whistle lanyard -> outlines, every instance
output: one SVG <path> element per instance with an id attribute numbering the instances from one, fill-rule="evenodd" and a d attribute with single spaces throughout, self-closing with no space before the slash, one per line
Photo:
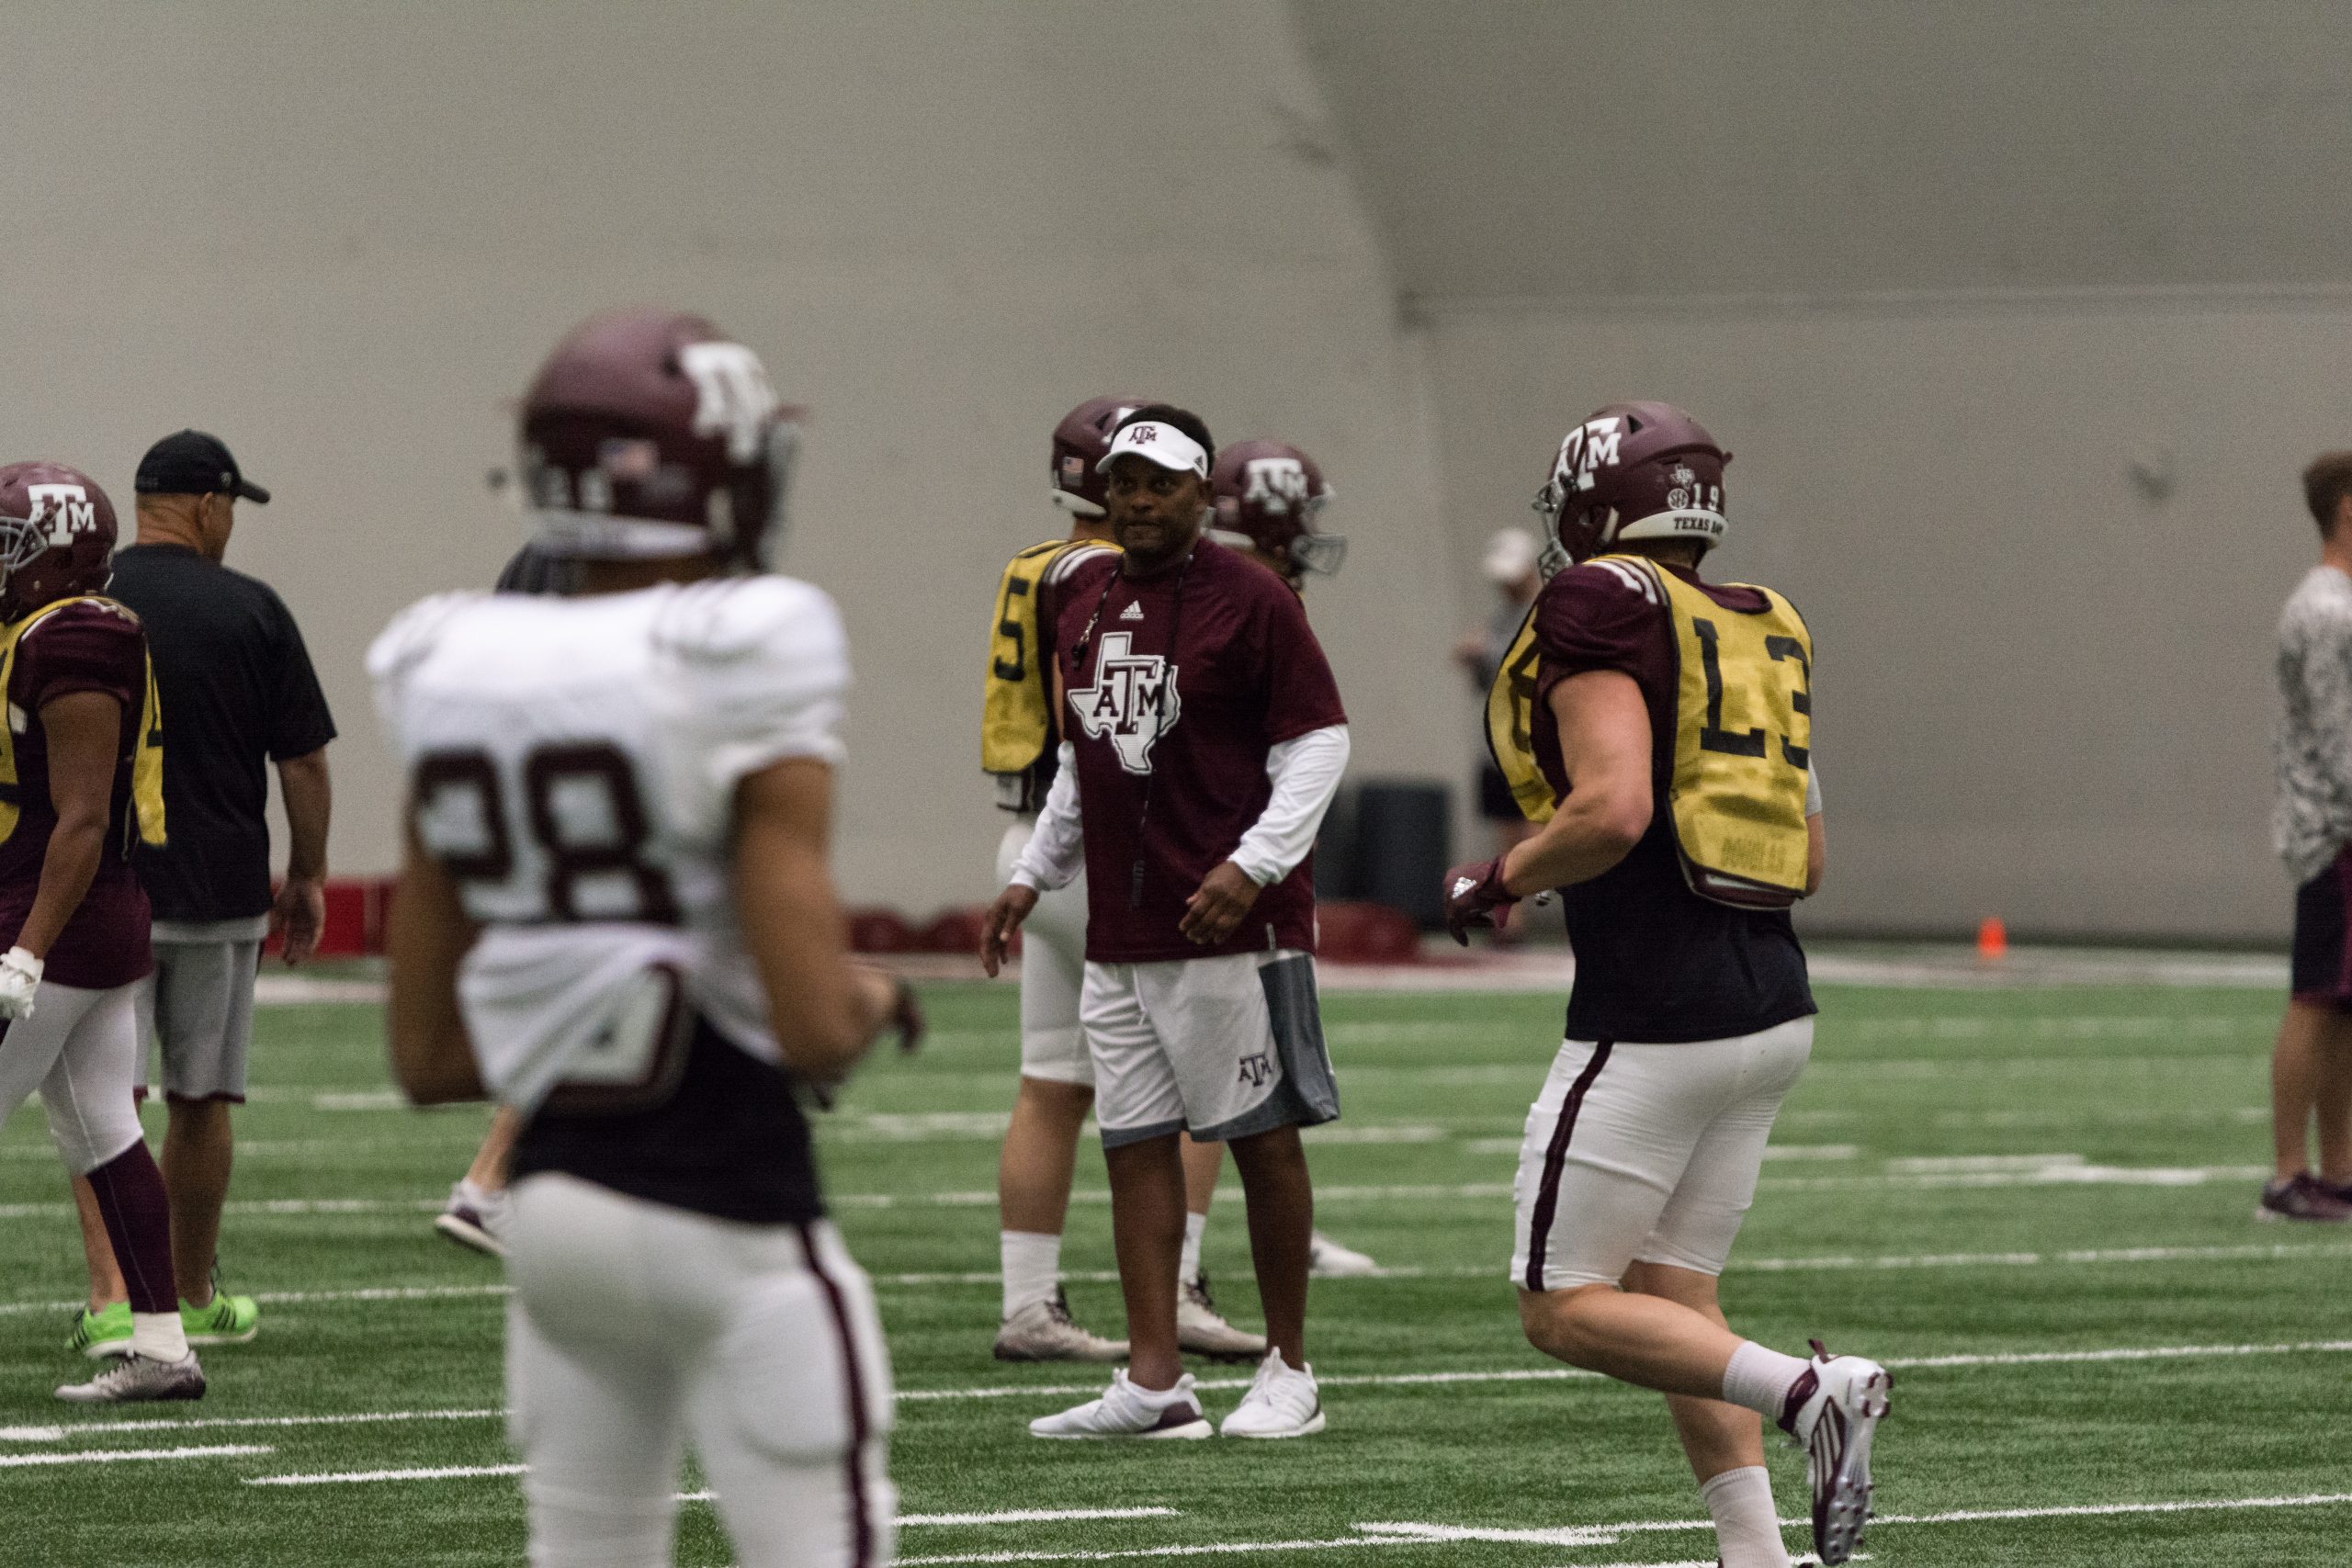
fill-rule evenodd
<path id="1" fill-rule="evenodd" d="M 1185 585 L 1198 548 L 1196 544 L 1179 568 L 1172 596 L 1165 677 L 1154 692 L 1154 748 L 1162 736 L 1168 698 L 1179 677 L 1179 667 L 1175 657 L 1180 649 Z M 1157 774 L 1157 766 L 1146 772 L 1136 829 L 1136 855 L 1130 871 L 1130 909 L 1141 908 L 1146 874 L 1146 841 Z M 1074 662 L 1081 672 L 1099 622 L 1114 587 L 1122 580 L 1123 573 L 1115 570 L 1108 579 L 1073 649 Z"/>

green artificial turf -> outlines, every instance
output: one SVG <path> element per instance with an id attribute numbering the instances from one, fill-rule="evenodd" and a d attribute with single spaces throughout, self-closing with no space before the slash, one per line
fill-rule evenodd
<path id="1" fill-rule="evenodd" d="M 1826 988 L 1815 1065 L 1788 1105 L 1724 1295 L 1736 1326 L 1786 1349 L 1811 1337 L 1884 1359 L 1975 1358 L 1901 1369 L 1878 1454 L 1882 1517 L 2352 1495 L 2340 1458 L 2352 1360 L 2343 1319 L 2352 1235 L 2249 1223 L 2265 1133 L 2265 1058 L 2278 999 L 2261 991 L 2086 988 L 2004 991 Z M 1023 1424 L 1100 1382 L 1092 1370 L 994 1363 L 997 1137 L 1014 1087 L 1016 996 L 1009 987 L 935 986 L 927 994 L 936 1033 L 921 1058 L 876 1060 L 823 1128 L 825 1176 L 851 1247 L 877 1281 L 901 1391 L 1035 1391 L 901 1402 L 893 1465 L 907 1514 L 1159 1506 L 1174 1514 L 1122 1520 L 907 1527 L 903 1560 L 1150 1560 L 1159 1548 L 1362 1540 L 1363 1544 L 1187 1555 L 1188 1564 L 1497 1564 L 1503 1568 L 1713 1561 L 1713 1536 L 1689 1528 L 1556 1540 L 1383 1544 L 1359 1526 L 1404 1523 L 1522 1531 L 1704 1517 L 1657 1397 L 1595 1380 L 1350 1382 L 1550 1367 L 1520 1339 L 1507 1267 L 1510 1184 L 1521 1117 L 1557 1043 L 1557 998 L 1503 995 L 1337 995 L 1325 1002 L 1347 1119 L 1309 1139 L 1324 1229 L 1410 1276 L 1317 1283 L 1309 1329 L 1330 1428 L 1302 1443 L 1110 1446 L 1033 1442 Z M 205 1352 L 212 1393 L 201 1404 L 90 1413 L 52 1403 L 50 1387 L 90 1370 L 62 1348 L 82 1266 L 60 1171 L 31 1107 L 0 1131 L 0 1563 L 186 1568 L 192 1564 L 475 1564 L 522 1561 L 523 1507 L 511 1477 L 253 1487 L 257 1476 L 512 1463 L 501 1426 L 499 1269 L 435 1236 L 427 1219 L 469 1156 L 485 1113 L 406 1111 L 388 1093 L 372 1007 L 266 1008 L 223 1253 L 231 1288 L 263 1294 L 261 1338 Z M 1879 1525 L 1867 1546 L 1880 1563 L 2311 1565 L 2352 1560 L 2352 1508 L 2343 1502 Z M 1086 1144 L 1065 1255 L 1080 1320 L 1117 1333 L 1102 1163 Z M 1237 1182 L 1228 1173 L 1205 1251 L 1223 1303 L 1238 1321 L 1255 1320 Z M 266 1447 L 266 1453 L 110 1463 L 23 1464 L 31 1456 L 217 1445 Z M 680 1562 L 730 1561 L 707 1504 L 681 1509 Z M 289 1426 L 234 1424 L 288 1416 L 458 1411 L 458 1417 Z M 2260 1352 L 2017 1361 L 2007 1357 L 2192 1348 L 2268 1347 Z M 1774 1450 L 1782 1514 L 1804 1513 L 1800 1456 Z"/>

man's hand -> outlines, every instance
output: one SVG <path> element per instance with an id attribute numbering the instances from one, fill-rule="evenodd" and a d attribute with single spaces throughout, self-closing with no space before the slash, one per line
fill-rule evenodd
<path id="1" fill-rule="evenodd" d="M 1213 867 L 1188 902 L 1179 931 L 1197 945 L 1215 945 L 1231 935 L 1252 908 L 1262 889 L 1232 862 L 1225 861 Z"/>
<path id="2" fill-rule="evenodd" d="M 21 947 L 12 947 L 0 960 L 0 1021 L 28 1017 L 35 1011 L 35 996 L 42 976 L 44 962 Z"/>
<path id="3" fill-rule="evenodd" d="M 988 912 L 982 931 L 981 958 L 986 975 L 994 978 L 1001 970 L 1012 935 L 1019 929 L 1038 902 L 1038 890 L 1019 883 L 1006 886 Z"/>
<path id="4" fill-rule="evenodd" d="M 270 934 L 283 936 L 283 961 L 288 967 L 299 965 L 313 955 L 324 926 L 323 882 L 322 878 L 288 876 L 277 897 L 270 916 Z"/>
<path id="5" fill-rule="evenodd" d="M 1454 867 L 1445 874 L 1445 921 L 1448 930 L 1459 945 L 1468 946 L 1468 932 L 1475 929 L 1497 929 L 1496 912 L 1507 909 L 1518 900 L 1504 886 L 1503 856 L 1497 856 L 1490 860 Z"/>

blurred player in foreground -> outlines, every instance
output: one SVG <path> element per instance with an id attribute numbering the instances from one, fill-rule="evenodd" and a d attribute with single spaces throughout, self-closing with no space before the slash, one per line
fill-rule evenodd
<path id="1" fill-rule="evenodd" d="M 1724 1568 L 1789 1568 L 1764 1461 L 1759 1415 L 1774 1419 L 1808 1454 L 1815 1545 L 1825 1563 L 1848 1561 L 1869 1517 L 1871 1439 L 1888 1405 L 1888 1372 L 1862 1358 L 1783 1355 L 1731 1333 L 1717 1301 L 1717 1280 L 1754 1194 L 1770 1125 L 1810 1056 L 1815 1005 L 1787 908 L 1819 886 L 1825 861 L 1820 813 L 1811 792 L 1811 638 L 1798 613 L 1770 589 L 1702 582 L 1698 562 L 1725 532 L 1721 476 L 1729 457 L 1688 414 L 1664 402 L 1611 403 L 1567 434 L 1539 500 L 1555 569 L 1521 637 L 1538 657 L 1506 659 L 1501 682 L 1529 668 L 1523 687 L 1497 693 L 1494 755 L 1518 794 L 1539 777 L 1552 808 L 1542 829 L 1502 856 L 1447 874 L 1448 921 L 1459 941 L 1521 897 L 1559 888 L 1577 967 L 1563 1045 L 1529 1117 L 1518 1172 L 1515 1275 L 1528 1340 L 1556 1359 L 1662 1392 L 1715 1523 Z"/>
<path id="2" fill-rule="evenodd" d="M 152 967 L 149 904 L 132 868 L 134 845 L 164 841 L 161 718 L 143 633 L 136 615 L 103 597 L 118 526 L 108 497 L 82 472 L 37 461 L 0 468 L 0 680 L 11 718 L 0 740 L 0 1121 L 38 1089 L 68 1173 L 87 1179 L 127 1286 L 132 1330 L 124 1359 L 85 1383 L 58 1388 L 57 1397 L 80 1404 L 200 1398 L 207 1383 L 185 1332 L 175 1282 L 166 1190 L 143 1137 L 132 1094 L 140 1046 L 137 991 Z"/>
<path id="3" fill-rule="evenodd" d="M 522 413 L 523 473 L 541 543 L 582 563 L 577 598 L 465 594 L 427 600 L 398 617 L 369 655 L 388 735 L 410 778 L 407 852 L 390 921 L 390 1054 L 399 1083 L 419 1104 L 494 1096 L 519 1112 L 507 1235 L 509 1426 L 526 1458 L 534 1564 L 667 1562 L 684 1445 L 691 1438 L 739 1562 L 760 1568 L 870 1568 L 891 1556 L 895 1496 L 885 1465 L 894 1398 L 870 1286 L 824 1215 L 797 1086 L 836 1083 L 894 1021 L 910 1045 L 921 1025 L 903 983 L 848 962 L 828 867 L 831 789 L 848 662 L 835 608 L 815 587 L 769 573 L 796 431 L 755 356 L 699 318 L 638 310 L 592 320 L 559 346 L 528 394 Z"/>
<path id="4" fill-rule="evenodd" d="M 2278 624 L 2276 673 L 2283 705 L 2275 746 L 2277 784 L 2273 842 L 2297 886 L 2290 1000 L 2273 1049 L 2272 1083 L 2275 1174 L 2257 1200 L 2256 1219 L 2340 1223 L 2352 1218 L 2352 452 L 2335 452 L 2318 457 L 2302 476 L 2307 505 L 2321 535 L 2321 559 L 2289 597 Z M 2307 1165 L 2315 1127 L 2320 1164 L 2316 1173 Z"/>
<path id="5" fill-rule="evenodd" d="M 1185 1210 L 1178 1134 L 1230 1144 L 1245 1187 L 1253 1259 L 1271 1343 L 1246 1397 L 1221 1427 L 1227 1437 L 1289 1438 L 1320 1432 L 1326 1420 L 1303 1345 L 1313 1196 L 1298 1130 L 1339 1114 L 1314 990 L 1311 844 L 1348 756 L 1347 725 L 1329 671 L 1295 595 L 1257 566 L 1200 535 L 1209 516 L 1212 444 L 1202 422 L 1182 410 L 1153 405 L 1125 416 L 1103 459 L 1110 525 L 1122 553 L 1098 555 L 1074 569 L 1056 605 L 1055 666 L 1071 724 L 1046 807 L 983 931 L 983 962 L 992 975 L 1042 888 L 1067 886 L 1085 864 L 1090 901 L 1080 1015 L 1092 1059 L 1131 1357 L 1104 1396 L 1030 1424 L 1038 1438 L 1204 1438 L 1211 1432 L 1181 1360 L 1174 1307 Z"/>

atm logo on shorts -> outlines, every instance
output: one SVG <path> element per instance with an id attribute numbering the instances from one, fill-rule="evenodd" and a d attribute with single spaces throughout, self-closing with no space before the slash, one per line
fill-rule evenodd
<path id="1" fill-rule="evenodd" d="M 1121 630 L 1102 635 L 1093 686 L 1067 694 L 1075 717 L 1088 738 L 1110 740 L 1124 771 L 1141 775 L 1151 773 L 1151 752 L 1159 739 L 1177 724 L 1182 710 L 1175 670 L 1159 655 L 1138 656 L 1131 654 L 1132 634 Z"/>
<path id="2" fill-rule="evenodd" d="M 1261 1052 L 1239 1058 L 1238 1081 L 1254 1088 L 1263 1087 L 1273 1075 L 1269 1055 Z"/>

